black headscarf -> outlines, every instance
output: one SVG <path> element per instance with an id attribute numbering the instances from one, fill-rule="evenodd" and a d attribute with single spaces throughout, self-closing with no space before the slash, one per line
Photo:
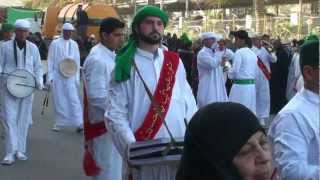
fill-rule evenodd
<path id="1" fill-rule="evenodd" d="M 214 103 L 202 108 L 194 115 L 187 128 L 184 143 L 184 150 L 179 169 L 175 180 L 242 180 L 242 178 L 233 164 L 233 158 L 237 155 L 241 148 L 249 139 L 249 138 L 259 130 L 264 131 L 255 115 L 247 108 L 240 104 L 228 102 L 230 103 Z"/>

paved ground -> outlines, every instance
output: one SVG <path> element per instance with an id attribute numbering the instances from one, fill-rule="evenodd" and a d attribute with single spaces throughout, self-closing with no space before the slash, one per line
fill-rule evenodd
<path id="1" fill-rule="evenodd" d="M 75 133 L 75 128 L 70 128 L 64 129 L 59 133 L 51 131 L 53 123 L 52 118 L 52 107 L 50 104 L 44 116 L 41 116 L 42 103 L 44 96 L 44 92 L 36 92 L 35 94 L 33 110 L 33 118 L 34 122 L 29 133 L 27 150 L 29 159 L 28 161 L 18 161 L 12 166 L 0 166 L 0 179 L 3 180 L 89 180 L 84 174 L 82 170 L 82 154 L 83 150 L 82 143 L 82 134 Z M 0 155 L 1 161 L 4 156 L 4 140 L 0 140 Z M 52 101 L 50 96 L 49 102 L 51 105 Z"/>

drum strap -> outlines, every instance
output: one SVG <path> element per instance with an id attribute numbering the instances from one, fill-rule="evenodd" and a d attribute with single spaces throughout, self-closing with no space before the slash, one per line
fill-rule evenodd
<path id="1" fill-rule="evenodd" d="M 16 43 L 17 43 L 15 39 L 13 42 L 14 55 L 16 66 L 18 66 L 17 54 Z M 24 68 L 26 64 L 26 44 L 24 48 L 23 47 L 24 53 L 23 51 L 24 55 Z"/>

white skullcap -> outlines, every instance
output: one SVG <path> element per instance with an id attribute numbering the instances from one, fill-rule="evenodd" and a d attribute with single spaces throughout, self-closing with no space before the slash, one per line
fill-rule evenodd
<path id="1" fill-rule="evenodd" d="M 203 40 L 211 38 L 217 39 L 217 34 L 213 32 L 205 32 L 201 34 L 201 40 Z"/>
<path id="2" fill-rule="evenodd" d="M 217 34 L 216 41 L 219 41 L 223 39 L 223 36 L 221 34 Z"/>
<path id="3" fill-rule="evenodd" d="M 17 20 L 16 20 L 15 24 L 15 28 L 24 29 L 29 30 L 31 27 L 30 22 L 24 19 L 19 19 Z"/>
<path id="4" fill-rule="evenodd" d="M 74 30 L 74 26 L 70 23 L 64 23 L 62 27 L 62 30 L 68 30 L 73 31 Z"/>
<path id="5" fill-rule="evenodd" d="M 250 38 L 258 38 L 262 36 L 261 34 L 256 32 L 251 32 L 253 33 L 248 33 Z"/>

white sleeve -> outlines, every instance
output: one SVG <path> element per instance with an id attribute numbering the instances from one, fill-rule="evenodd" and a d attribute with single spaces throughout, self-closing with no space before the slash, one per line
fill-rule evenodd
<path id="1" fill-rule="evenodd" d="M 47 83 L 50 83 L 51 80 L 53 80 L 54 70 L 55 72 L 54 66 L 55 60 L 54 56 L 55 58 L 55 54 L 56 44 L 54 40 L 50 45 L 49 48 L 47 62 L 48 60 L 48 68 L 47 79 Z"/>
<path id="2" fill-rule="evenodd" d="M 4 69 L 4 62 L 5 56 L 4 58 L 4 53 L 2 53 L 3 46 L 1 42 L 0 45 L 0 73 L 2 73 Z M 1 74 L 0 74 L 1 77 L 3 75 Z"/>
<path id="3" fill-rule="evenodd" d="M 107 100 L 107 96 L 106 98 L 107 92 L 107 87 L 105 86 L 106 80 L 105 65 L 104 65 L 98 61 L 90 58 L 95 58 L 91 56 L 88 56 L 84 65 L 84 73 L 86 81 L 86 88 L 89 101 L 91 105 L 98 107 L 103 110 L 106 110 Z"/>
<path id="4" fill-rule="evenodd" d="M 44 88 L 43 87 L 43 73 L 41 59 L 39 51 L 37 47 L 35 45 L 34 48 L 35 46 L 34 51 L 34 57 L 33 70 L 35 75 L 37 88 L 40 89 Z"/>
<path id="5" fill-rule="evenodd" d="M 129 104 L 128 103 L 128 94 L 126 90 L 126 82 L 122 82 L 118 83 L 112 80 L 110 84 L 109 96 L 108 98 L 107 109 L 105 113 L 105 119 L 108 131 L 110 132 L 114 143 L 118 151 L 124 159 L 127 159 L 129 150 L 130 144 L 136 141 L 134 134 L 130 126 L 128 115 L 129 114 L 128 109 Z"/>
<path id="6" fill-rule="evenodd" d="M 277 58 L 275 54 L 271 53 L 270 53 L 263 47 L 262 47 L 264 50 L 264 54 L 265 52 L 267 56 L 267 60 L 272 63 L 273 63 L 277 62 Z"/>
<path id="7" fill-rule="evenodd" d="M 203 51 L 199 52 L 199 53 L 197 57 L 197 62 L 198 66 L 199 66 L 206 69 L 211 69 L 219 67 L 221 59 L 221 57 L 216 55 L 216 54 L 212 56 L 212 55 L 204 51 Z"/>
<path id="8" fill-rule="evenodd" d="M 240 53 L 238 52 L 236 52 L 233 57 L 233 62 L 232 66 L 228 71 L 228 75 L 230 79 L 235 79 L 237 74 L 239 73 L 242 61 L 242 58 Z"/>
<path id="9" fill-rule="evenodd" d="M 232 50 L 228 49 L 226 49 L 226 54 L 227 58 L 229 61 L 233 61 L 234 53 Z"/>
<path id="10" fill-rule="evenodd" d="M 273 158 L 282 180 L 319 180 L 319 176 L 320 168 L 319 164 L 315 165 L 308 164 L 308 149 L 312 136 L 310 132 L 312 130 L 308 128 L 308 126 L 297 121 L 301 118 L 298 119 L 290 113 L 286 113 L 288 114 L 278 115 L 279 117 L 273 121 L 276 123 L 272 125 L 269 131 L 269 138 L 271 142 Z"/>
<path id="11" fill-rule="evenodd" d="M 80 67 L 81 69 L 80 64 L 80 53 L 78 45 L 76 42 L 72 42 L 74 43 L 75 51 L 75 58 L 78 68 L 78 70 L 76 76 L 76 82 L 79 87 L 80 85 Z"/>

